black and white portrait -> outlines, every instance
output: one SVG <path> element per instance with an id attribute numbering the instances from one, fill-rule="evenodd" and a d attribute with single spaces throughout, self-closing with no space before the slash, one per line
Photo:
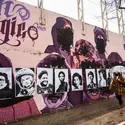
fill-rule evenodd
<path id="1" fill-rule="evenodd" d="M 108 86 L 107 85 L 106 74 L 106 70 L 104 69 L 97 69 L 97 73 L 98 87 L 100 88 Z"/>
<path id="2" fill-rule="evenodd" d="M 125 79 L 125 67 L 120 65 L 116 65 L 118 66 L 114 66 L 112 67 L 110 73 L 111 71 L 111 75 L 113 79 L 114 77 L 114 73 L 116 72 L 120 72 L 121 73 L 123 78 Z"/>
<path id="3" fill-rule="evenodd" d="M 111 74 L 111 69 L 106 69 L 106 72 L 107 84 L 109 86 L 113 78 L 113 74 Z"/>
<path id="4" fill-rule="evenodd" d="M 53 82 L 53 69 L 49 68 L 37 68 L 37 93 L 40 94 L 52 94 L 54 89 Z"/>
<path id="5" fill-rule="evenodd" d="M 95 69 L 86 69 L 86 79 L 87 85 L 87 89 L 96 89 L 98 86 L 96 82 L 96 80 Z"/>
<path id="6" fill-rule="evenodd" d="M 55 69 L 55 93 L 59 93 L 68 92 L 69 91 L 68 80 L 68 69 Z"/>
<path id="7" fill-rule="evenodd" d="M 71 69 L 71 77 L 72 87 L 72 91 L 76 91 L 83 90 L 83 86 L 82 77 L 82 69 Z"/>
<path id="8" fill-rule="evenodd" d="M 34 73 L 34 69 L 32 68 L 16 68 L 15 74 L 16 80 L 16 91 L 15 89 L 16 93 L 16 97 L 32 96 L 35 94 L 35 88 Z"/>
<path id="9" fill-rule="evenodd" d="M 0 100 L 9 99 L 7 98 L 12 98 L 12 68 L 0 68 Z"/>
<path id="10" fill-rule="evenodd" d="M 125 67 L 122 67 L 120 70 L 123 78 L 125 79 Z"/>

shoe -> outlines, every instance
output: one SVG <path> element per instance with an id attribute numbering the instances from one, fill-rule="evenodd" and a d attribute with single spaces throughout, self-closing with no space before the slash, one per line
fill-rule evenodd
<path id="1" fill-rule="evenodd" d="M 121 106 L 118 106 L 118 109 L 121 109 Z"/>
<path id="2" fill-rule="evenodd" d="M 119 109 L 123 108 L 123 105 L 119 105 L 118 108 Z"/>

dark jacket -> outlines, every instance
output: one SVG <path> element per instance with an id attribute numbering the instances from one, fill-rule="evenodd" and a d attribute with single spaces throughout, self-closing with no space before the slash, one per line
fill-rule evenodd
<path id="1" fill-rule="evenodd" d="M 68 86 L 67 82 L 61 82 L 61 83 L 59 87 L 56 92 L 66 92 L 67 90 L 67 84 Z"/>

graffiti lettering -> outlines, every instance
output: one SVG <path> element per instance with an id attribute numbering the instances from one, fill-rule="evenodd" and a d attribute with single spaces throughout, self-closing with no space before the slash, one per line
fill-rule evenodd
<path id="1" fill-rule="evenodd" d="M 38 37 L 38 31 L 36 27 L 32 26 L 31 25 L 28 29 L 28 34 L 29 36 L 33 41 L 37 39 Z M 33 36 L 34 34 L 34 38 L 31 34 L 31 30 L 32 31 L 34 32 Z"/>
<path id="2" fill-rule="evenodd" d="M 12 17 L 14 18 L 8 20 L 6 19 L 2 21 L 0 21 L 1 23 L 1 27 L 0 31 L 4 37 L 3 39 L 0 39 L 1 41 L 0 45 L 7 43 L 7 45 L 10 39 L 10 34 L 13 38 L 14 35 L 16 35 L 18 39 L 18 37 L 25 38 L 26 36 L 26 32 L 31 39 L 32 40 L 34 41 L 35 40 L 38 38 L 38 31 L 36 27 L 34 26 L 30 26 L 26 31 L 25 27 L 26 23 L 25 22 L 18 24 L 16 24 L 16 17 Z M 17 39 L 18 43 L 15 45 L 11 45 L 14 46 L 18 46 L 20 45 L 20 41 L 18 40 Z M 34 34 L 31 34 L 32 31 Z"/>
<path id="3" fill-rule="evenodd" d="M 42 31 L 45 31 L 46 29 L 46 28 L 41 26 L 37 26 L 38 29 Z"/>
<path id="4" fill-rule="evenodd" d="M 8 18 L 16 14 L 17 13 L 19 13 L 20 18 L 24 21 L 25 20 L 29 19 L 30 15 L 30 11 L 29 13 L 28 9 L 24 8 L 26 7 L 20 4 L 18 4 L 14 5 L 14 2 L 10 1 L 12 0 L 7 1 L 3 0 L 0 0 L 0 15 L 1 17 L 2 8 L 3 4 L 4 6 L 5 4 L 4 15 Z M 10 12 L 10 8 L 13 4 L 14 6 L 13 5 L 12 9 Z"/>
<path id="5" fill-rule="evenodd" d="M 34 26 L 38 28 L 37 29 L 41 30 L 42 31 L 46 31 L 46 27 L 40 25 L 36 22 L 35 24 L 34 22 Z"/>
<path id="6" fill-rule="evenodd" d="M 20 24 L 18 24 L 17 36 L 16 34 L 17 38 L 18 37 L 22 36 L 22 38 L 25 38 L 26 34 L 25 27 L 25 22 L 24 22 Z"/>

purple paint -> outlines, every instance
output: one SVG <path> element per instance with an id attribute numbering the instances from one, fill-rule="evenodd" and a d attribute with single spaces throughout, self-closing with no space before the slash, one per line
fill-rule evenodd
<path id="1" fill-rule="evenodd" d="M 0 41 L 0 45 L 5 44 L 7 44 L 13 46 L 19 46 L 21 43 L 21 41 L 17 39 L 16 42 L 17 40 L 17 44 L 13 45 L 14 44 L 9 44 L 10 36 L 12 36 L 16 35 L 18 39 L 19 37 L 24 38 L 25 38 L 27 34 L 31 39 L 32 41 L 36 40 L 38 37 L 38 32 L 37 27 L 33 26 L 34 25 L 30 26 L 27 30 L 26 27 L 26 22 L 24 22 L 17 24 L 17 20 L 16 19 L 18 18 L 14 17 L 12 19 L 8 19 L 7 21 L 7 19 L 0 21 L 1 22 L 0 26 L 1 25 L 0 33 L 1 31 L 2 35 L 4 35 L 3 39 L 0 39 L 1 43 Z M 32 30 L 34 33 L 34 34 L 32 37 L 31 32 Z"/>
<path id="2" fill-rule="evenodd" d="M 24 21 L 24 20 L 28 20 L 30 16 L 30 13 L 28 9 L 24 6 L 20 4 L 15 4 L 14 6 L 14 2 L 10 0 L 8 1 L 0 0 L 0 17 L 1 15 L 3 5 L 6 5 L 4 15 L 8 18 L 13 16 L 18 13 L 19 13 L 20 18 Z M 10 11 L 10 9 L 12 6 L 13 5 L 12 11 Z"/>
<path id="3" fill-rule="evenodd" d="M 19 13 L 19 15 L 23 21 L 26 20 L 28 20 L 30 16 L 30 11 L 29 13 L 28 9 L 26 9 L 23 5 L 19 4 L 18 4 L 14 6 L 13 11 L 17 8 L 20 8 L 15 12 L 18 13 Z M 25 11 L 25 13 L 21 13 L 24 11 Z"/>
<path id="4" fill-rule="evenodd" d="M 38 29 L 42 31 L 46 31 L 46 27 L 38 26 L 37 27 Z"/>

